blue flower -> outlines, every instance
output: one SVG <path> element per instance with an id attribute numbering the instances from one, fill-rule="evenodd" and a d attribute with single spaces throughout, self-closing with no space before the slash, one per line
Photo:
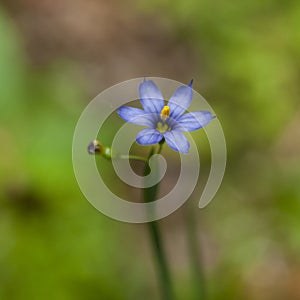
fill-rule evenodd
<path id="1" fill-rule="evenodd" d="M 118 111 L 119 116 L 127 122 L 148 127 L 142 130 L 137 134 L 136 139 L 137 143 L 144 145 L 149 145 L 159 143 L 164 139 L 173 150 L 183 153 L 188 153 L 190 146 L 189 142 L 183 134 L 182 131 L 190 132 L 203 127 L 209 123 L 214 117 L 210 111 L 198 111 L 189 113 L 185 113 L 191 103 L 193 94 L 192 84 L 192 80 L 189 85 L 180 86 L 171 97 L 166 106 L 161 92 L 153 81 L 145 79 L 139 86 L 139 93 L 140 99 L 143 109 L 126 106 L 121 107 Z"/>

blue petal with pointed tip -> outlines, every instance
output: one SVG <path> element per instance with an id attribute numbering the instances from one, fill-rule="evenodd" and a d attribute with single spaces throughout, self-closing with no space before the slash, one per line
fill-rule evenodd
<path id="1" fill-rule="evenodd" d="M 142 110 L 137 108 L 127 106 L 124 106 L 120 107 L 118 111 L 117 111 L 120 117 L 127 122 L 138 125 L 153 127 L 154 118 L 151 115 L 146 113 Z"/>
<path id="2" fill-rule="evenodd" d="M 167 132 L 166 132 L 163 134 L 166 141 L 169 146 L 174 150 L 178 152 L 184 153 L 184 154 L 188 153 L 190 146 L 189 142 L 188 141 L 181 131 L 177 130 L 172 130 Z"/>
<path id="3" fill-rule="evenodd" d="M 170 108 L 170 115 L 173 119 L 177 119 L 179 117 L 187 110 L 191 103 L 193 95 L 193 91 L 191 86 L 180 86 L 175 92 L 170 99 L 168 103 L 168 105 Z"/>
<path id="4" fill-rule="evenodd" d="M 184 131 L 193 131 L 201 128 L 205 126 L 215 117 L 211 112 L 207 111 L 198 111 L 189 113 L 183 115 L 177 119 L 177 123 L 175 127 L 175 129 L 180 129 Z"/>
<path id="5" fill-rule="evenodd" d="M 147 145 L 156 144 L 160 142 L 162 140 L 163 136 L 163 135 L 156 130 L 151 128 L 147 128 L 142 130 L 137 134 L 136 139 L 137 143 L 141 144 L 142 145 Z"/>
<path id="6" fill-rule="evenodd" d="M 145 111 L 145 112 L 156 113 L 160 113 L 164 105 L 164 100 L 160 90 L 158 88 L 155 83 L 151 80 L 147 80 L 145 79 L 139 86 L 139 91 L 140 101 Z"/>

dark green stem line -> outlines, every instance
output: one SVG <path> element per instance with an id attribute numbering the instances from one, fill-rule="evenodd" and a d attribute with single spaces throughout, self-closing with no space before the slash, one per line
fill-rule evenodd
<path id="1" fill-rule="evenodd" d="M 160 282 L 162 293 L 163 299 L 166 300 L 170 300 L 174 299 L 172 285 L 168 267 L 163 247 L 162 246 L 162 241 L 158 224 L 155 220 L 154 222 L 150 222 L 148 227 L 153 245 L 153 249 L 157 260 L 158 272 L 159 272 Z"/>
<path id="2" fill-rule="evenodd" d="M 192 278 L 193 288 L 195 296 L 195 299 L 200 300 L 204 300 L 207 298 L 205 286 L 205 279 L 200 249 L 198 243 L 198 238 L 196 233 L 197 231 L 197 223 L 195 219 L 194 213 L 194 209 L 195 209 L 192 205 L 188 205 L 186 212 L 187 235 L 187 239 L 189 255 L 192 268 Z"/>
<path id="3" fill-rule="evenodd" d="M 163 247 L 162 239 L 160 230 L 159 225 L 157 221 L 153 221 L 147 223 L 148 228 L 153 248 L 154 254 L 156 258 L 160 284 L 161 285 L 162 299 L 167 300 L 171 300 L 175 299 L 171 282 L 171 278 L 165 253 Z M 159 186 L 159 183 L 151 187 L 144 189 L 144 202 L 148 203 L 149 202 L 155 201 Z M 148 164 L 146 164 L 144 172 L 144 176 L 148 175 L 151 170 Z M 154 153 L 154 148 L 152 148 L 148 157 L 148 161 Z M 160 153 L 162 149 L 162 145 L 161 143 L 159 148 L 158 153 Z"/>

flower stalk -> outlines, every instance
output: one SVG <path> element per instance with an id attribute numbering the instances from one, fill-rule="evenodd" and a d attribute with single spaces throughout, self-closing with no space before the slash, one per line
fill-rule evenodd
<path id="1" fill-rule="evenodd" d="M 148 228 L 153 249 L 155 257 L 156 257 L 160 283 L 161 287 L 162 299 L 167 300 L 171 300 L 175 299 L 173 289 L 171 282 L 171 278 L 169 269 L 165 253 L 163 247 L 161 232 L 157 221 L 152 221 L 147 223 Z M 147 203 L 155 201 L 158 192 L 159 186 L 158 182 L 157 184 L 151 187 L 144 189 L 144 202 Z M 151 172 L 148 162 L 145 166 L 144 173 L 145 176 Z M 148 161 L 155 152 L 155 148 L 153 146 L 148 157 Z M 163 142 L 159 143 L 159 148 L 157 154 L 161 152 L 163 146 Z"/>
<path id="2" fill-rule="evenodd" d="M 198 244 L 197 231 L 197 224 L 194 213 L 194 209 L 192 205 L 188 205 L 185 212 L 185 218 L 187 237 L 187 243 L 190 261 L 192 274 L 192 280 L 193 288 L 195 299 L 199 299 L 204 300 L 207 298 L 205 286 L 205 280 L 204 271 L 201 254 L 200 250 L 201 250 Z"/>

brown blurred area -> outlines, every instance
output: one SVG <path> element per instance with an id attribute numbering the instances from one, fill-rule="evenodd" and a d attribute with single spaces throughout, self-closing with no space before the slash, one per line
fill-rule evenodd
<path id="1" fill-rule="evenodd" d="M 13 1 L 5 0 L 4 5 L 14 20 L 21 36 L 30 61 L 34 67 L 42 67 L 60 59 L 73 61 L 80 70 L 85 84 L 92 94 L 99 92 L 103 86 L 108 86 L 127 79 L 146 76 L 172 77 L 173 73 L 179 75 L 176 79 L 185 82 L 189 81 L 195 67 L 195 54 L 187 41 L 184 41 L 176 35 L 175 29 L 161 19 L 149 14 L 143 13 L 134 8 L 135 2 L 116 0 L 111 1 L 99 0 L 64 0 L 58 1 L 42 0 L 17 0 Z"/>

